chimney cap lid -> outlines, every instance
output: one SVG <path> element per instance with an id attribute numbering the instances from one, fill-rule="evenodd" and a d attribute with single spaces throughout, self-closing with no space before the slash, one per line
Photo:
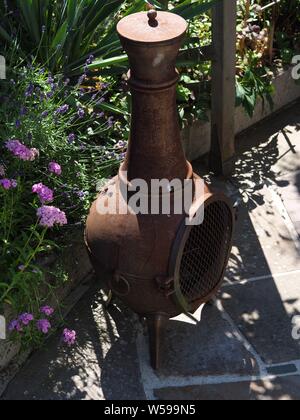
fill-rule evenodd
<path id="1" fill-rule="evenodd" d="M 159 43 L 173 40 L 183 36 L 187 29 L 187 21 L 174 13 L 150 10 L 149 12 L 141 12 L 129 15 L 122 19 L 117 26 L 117 30 L 120 36 L 130 41 L 142 43 Z"/>

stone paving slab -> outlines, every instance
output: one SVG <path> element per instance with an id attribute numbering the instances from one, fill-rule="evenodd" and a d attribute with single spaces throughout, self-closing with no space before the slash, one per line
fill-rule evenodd
<path id="1" fill-rule="evenodd" d="M 296 229 L 300 240 L 300 170 L 299 172 L 293 173 L 281 178 L 281 182 L 285 182 L 287 185 L 280 187 L 280 192 L 281 198 L 286 209 Z M 300 139 L 300 132 L 299 134 L 299 141 Z"/>
<path id="2" fill-rule="evenodd" d="M 102 294 L 99 290 L 99 286 L 95 285 L 68 316 L 66 323 L 68 327 L 73 328 L 77 331 L 78 339 L 77 345 L 71 349 L 59 346 L 60 336 L 55 334 L 46 344 L 44 349 L 35 353 L 16 377 L 11 383 L 2 399 L 9 400 L 116 400 L 146 399 L 141 382 L 138 359 L 135 343 L 135 318 L 129 310 L 121 309 L 117 306 L 113 306 L 108 313 L 103 309 Z"/>
<path id="3" fill-rule="evenodd" d="M 298 251 L 288 229 L 275 204 L 271 193 L 269 187 L 265 187 L 256 193 L 256 201 L 255 205 L 242 203 L 239 208 L 238 217 L 233 244 L 233 248 L 226 275 L 225 280 L 235 282 L 251 278 L 286 272 L 298 269 L 300 269 L 300 256 Z"/>
<path id="4" fill-rule="evenodd" d="M 238 136 L 236 145 L 238 154 L 241 158 L 241 164 L 244 164 L 243 169 L 243 173 L 248 173 L 256 182 L 262 173 L 265 178 L 275 179 L 279 176 L 295 172 L 300 170 L 300 101 L 293 106 L 284 110 L 270 118 L 251 128 Z"/>
<path id="5" fill-rule="evenodd" d="M 222 298 L 222 302 L 224 307 L 240 330 L 268 365 L 300 359 L 300 341 L 295 341 L 292 337 L 292 320 L 294 316 L 300 315 L 300 273 L 288 274 L 282 277 L 262 280 L 227 287 L 223 289 Z"/>
<path id="6" fill-rule="evenodd" d="M 179 401 L 190 400 L 208 400 L 212 401 L 219 400 L 227 400 L 231 401 L 246 400 L 300 400 L 300 376 L 291 376 L 261 381 L 252 381 L 221 384 L 206 385 L 176 388 L 167 388 L 155 390 L 155 396 L 160 400 L 174 400 Z"/>
<path id="7" fill-rule="evenodd" d="M 201 322 L 197 325 L 175 321 L 170 321 L 164 342 L 163 361 L 159 376 L 183 376 L 237 374 L 250 375 L 258 374 L 258 367 L 252 355 L 248 352 L 240 341 L 235 337 L 231 326 L 227 321 L 223 319 L 220 311 L 214 306 L 207 305 L 204 308 Z"/>

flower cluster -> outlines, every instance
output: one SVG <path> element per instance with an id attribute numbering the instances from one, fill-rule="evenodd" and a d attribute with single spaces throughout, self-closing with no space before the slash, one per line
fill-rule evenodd
<path id="1" fill-rule="evenodd" d="M 45 315 L 49 317 L 53 315 L 54 313 L 54 309 L 51 307 L 47 305 L 48 306 L 44 306 L 40 308 L 40 312 Z"/>
<path id="2" fill-rule="evenodd" d="M 22 332 L 24 327 L 26 327 L 34 320 L 34 316 L 32 314 L 28 313 L 24 313 L 20 315 L 19 316 L 19 317 L 11 322 L 8 328 L 11 333 L 13 331 Z"/>
<path id="3" fill-rule="evenodd" d="M 55 226 L 56 225 L 62 226 L 68 224 L 67 220 L 66 215 L 64 212 L 57 208 L 53 206 L 41 206 L 37 211 L 37 215 L 40 220 L 40 225 L 44 227 L 51 228 Z"/>
<path id="4" fill-rule="evenodd" d="M 60 165 L 58 163 L 54 162 L 50 162 L 48 167 L 49 171 L 50 172 L 56 175 L 61 175 L 62 173 L 62 169 Z"/>
<path id="5" fill-rule="evenodd" d="M 17 187 L 17 181 L 12 179 L 13 180 L 9 179 L 1 179 L 0 182 L 0 186 L 1 186 L 6 190 L 8 190 L 13 189 Z"/>
<path id="6" fill-rule="evenodd" d="M 53 194 L 54 194 L 52 190 L 41 183 L 33 185 L 32 190 L 32 192 L 37 194 L 42 204 L 52 202 L 54 198 Z"/>
<path id="7" fill-rule="evenodd" d="M 37 321 L 37 329 L 41 332 L 46 335 L 52 327 L 50 321 L 46 319 L 41 319 Z"/>
<path id="8" fill-rule="evenodd" d="M 76 332 L 74 330 L 64 329 L 62 337 L 62 341 L 70 347 L 71 346 L 75 344 L 76 340 Z"/>
<path id="9" fill-rule="evenodd" d="M 39 153 L 37 149 L 33 148 L 30 149 L 23 144 L 18 140 L 8 140 L 5 145 L 7 149 L 8 150 L 15 156 L 24 161 L 34 161 L 39 155 Z"/>
<path id="10" fill-rule="evenodd" d="M 22 334 L 26 328 L 30 327 L 35 320 L 34 328 L 40 333 L 47 335 L 52 328 L 51 322 L 47 319 L 53 315 L 55 311 L 52 307 L 47 305 L 40 308 L 40 313 L 46 316 L 47 318 L 35 319 L 34 315 L 30 313 L 23 313 L 19 315 L 17 319 L 14 320 L 10 323 L 8 328 L 10 332 L 16 332 Z M 76 341 L 76 332 L 68 329 L 64 329 L 62 336 L 61 341 L 67 345 L 70 346 L 74 345 Z"/>

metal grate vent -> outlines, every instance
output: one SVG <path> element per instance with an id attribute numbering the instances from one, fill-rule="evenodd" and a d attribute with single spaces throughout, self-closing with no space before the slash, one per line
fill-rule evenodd
<path id="1" fill-rule="evenodd" d="M 205 209 L 205 214 L 204 221 L 201 225 L 193 227 L 185 246 L 181 262 L 180 271 L 180 284 L 181 292 L 188 302 L 192 302 L 206 297 L 219 285 L 231 244 L 232 228 L 232 214 L 226 203 L 219 201 L 211 204 Z"/>

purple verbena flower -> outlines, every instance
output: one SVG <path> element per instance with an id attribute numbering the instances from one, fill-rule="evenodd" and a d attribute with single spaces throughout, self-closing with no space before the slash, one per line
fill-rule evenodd
<path id="1" fill-rule="evenodd" d="M 70 346 L 74 345 L 76 341 L 76 337 L 77 335 L 75 331 L 74 330 L 64 329 L 62 336 L 62 341 L 70 347 Z"/>
<path id="2" fill-rule="evenodd" d="M 62 226 L 68 224 L 67 220 L 66 215 L 64 212 L 57 208 L 52 206 L 41 206 L 37 211 L 37 215 L 40 220 L 40 225 L 44 227 L 51 228 L 55 226 L 53 225 L 57 225 Z"/>
<path id="3" fill-rule="evenodd" d="M 21 325 L 19 320 L 14 320 L 12 321 L 11 321 L 8 327 L 8 330 L 11 332 L 15 331 L 20 332 L 22 331 L 22 325 Z"/>
<path id="4" fill-rule="evenodd" d="M 48 168 L 50 172 L 57 175 L 61 175 L 62 173 L 62 169 L 60 165 L 58 163 L 54 162 L 50 162 Z"/>
<path id="5" fill-rule="evenodd" d="M 0 185 L 6 190 L 15 189 L 17 186 L 17 181 L 8 179 L 1 179 L 0 181 Z"/>
<path id="6" fill-rule="evenodd" d="M 32 192 L 38 194 L 41 203 L 47 203 L 52 202 L 54 198 L 54 194 L 52 190 L 41 183 L 33 185 L 32 190 Z"/>
<path id="7" fill-rule="evenodd" d="M 53 315 L 54 311 L 54 309 L 52 307 L 48 306 L 44 306 L 40 308 L 40 312 L 45 315 L 49 317 Z"/>
<path id="8" fill-rule="evenodd" d="M 48 334 L 48 333 L 51 328 L 51 323 L 46 319 L 42 319 L 37 322 L 37 329 L 44 334 Z"/>
<path id="9" fill-rule="evenodd" d="M 25 314 L 21 314 L 18 319 L 20 323 L 24 325 L 24 326 L 28 326 L 30 322 L 32 322 L 34 320 L 34 316 L 33 315 L 28 313 L 23 313 Z"/>
<path id="10" fill-rule="evenodd" d="M 24 161 L 31 161 L 35 160 L 36 157 L 38 157 L 39 153 L 37 149 L 30 149 L 28 148 L 18 140 L 10 140 L 5 143 L 6 148 L 15 156 Z"/>

